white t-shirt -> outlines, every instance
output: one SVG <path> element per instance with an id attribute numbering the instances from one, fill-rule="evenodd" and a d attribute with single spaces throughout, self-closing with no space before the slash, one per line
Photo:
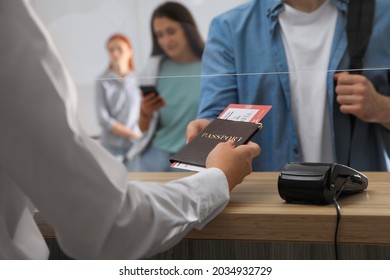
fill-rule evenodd
<path id="1" fill-rule="evenodd" d="M 326 0 L 318 9 L 311 13 L 307 13 L 299 11 L 286 4 L 285 9 L 279 16 L 279 20 L 282 32 L 282 37 L 288 62 L 291 94 L 292 112 L 298 133 L 302 155 L 302 160 L 306 162 L 334 162 L 334 154 L 333 150 L 329 111 L 329 104 L 327 96 L 327 85 L 326 83 L 329 60 L 337 18 L 337 9 L 330 0 Z"/>

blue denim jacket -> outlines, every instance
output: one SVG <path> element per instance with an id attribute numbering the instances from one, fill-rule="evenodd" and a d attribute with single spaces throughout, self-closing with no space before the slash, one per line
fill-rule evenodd
<path id="1" fill-rule="evenodd" d="M 288 66 L 281 36 L 278 15 L 285 9 L 282 0 L 253 0 L 215 18 L 211 24 L 203 59 L 201 100 L 198 118 L 215 119 L 227 105 L 232 103 L 273 105 L 273 108 L 263 121 L 264 129 L 253 139 L 262 147 L 262 153 L 254 162 L 254 171 L 280 171 L 287 162 L 300 161 L 301 157 L 296 127 L 292 118 Z M 347 52 L 347 41 L 345 29 L 348 0 L 332 0 L 338 9 L 338 18 L 328 67 L 327 92 L 331 119 L 333 144 L 335 157 L 338 163 L 347 164 L 349 151 L 351 151 L 350 166 L 363 171 L 380 171 L 387 170 L 386 161 L 386 151 L 390 155 L 390 131 L 379 124 L 367 123 L 357 120 L 351 142 L 351 131 L 350 116 L 340 113 L 337 102 L 334 102 L 334 75 L 336 71 L 348 69 L 349 59 Z M 377 91 L 385 95 L 390 95 L 389 83 L 390 72 L 384 68 L 390 68 L 390 18 L 387 13 L 390 9 L 390 0 L 377 0 L 373 34 L 364 61 L 364 67 L 377 69 L 363 71 L 363 74 L 373 82 Z"/>

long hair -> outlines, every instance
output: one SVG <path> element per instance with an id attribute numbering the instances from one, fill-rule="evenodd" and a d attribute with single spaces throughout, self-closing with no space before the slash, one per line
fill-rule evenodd
<path id="1" fill-rule="evenodd" d="M 133 49 L 130 41 L 125 35 L 117 33 L 117 34 L 112 35 L 107 41 L 106 46 L 108 50 L 108 47 L 112 40 L 119 40 L 123 42 L 131 49 Z M 133 56 L 131 57 L 130 58 L 128 64 L 129 68 L 131 71 L 135 71 L 134 62 Z M 108 69 L 109 70 L 113 70 L 113 67 L 111 63 L 110 62 Z"/>
<path id="2" fill-rule="evenodd" d="M 151 20 L 151 31 L 153 44 L 152 55 L 166 55 L 158 43 L 156 35 L 153 28 L 153 22 L 155 18 L 164 17 L 168 18 L 174 21 L 179 22 L 183 29 L 187 40 L 191 49 L 196 56 L 201 59 L 205 45 L 194 19 L 191 13 L 186 7 L 181 4 L 174 2 L 166 2 L 161 5 L 157 7 L 153 13 Z"/>

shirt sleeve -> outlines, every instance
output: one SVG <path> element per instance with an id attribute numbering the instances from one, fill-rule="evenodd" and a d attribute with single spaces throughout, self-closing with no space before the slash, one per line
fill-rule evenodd
<path id="1" fill-rule="evenodd" d="M 104 87 L 101 81 L 97 81 L 95 86 L 96 94 L 96 107 L 97 115 L 99 123 L 104 130 L 107 131 L 111 131 L 112 128 L 117 121 L 113 118 L 110 115 L 107 109 L 107 108 L 105 100 L 105 92 Z"/>
<path id="2" fill-rule="evenodd" d="M 192 229 L 201 229 L 212 219 L 223 210 L 228 201 L 229 195 L 226 179 L 223 173 L 218 169 L 210 169 L 192 176 L 163 184 L 131 181 L 127 183 L 128 190 L 125 195 L 114 225 L 110 231 L 102 249 L 102 255 L 106 258 L 114 258 L 121 257 L 134 259 L 151 256 L 168 249 L 176 244 Z"/>
<path id="3" fill-rule="evenodd" d="M 201 92 L 198 118 L 210 119 L 214 119 L 230 104 L 238 103 L 238 96 L 237 75 L 234 54 L 232 47 L 232 42 L 234 42 L 228 22 L 219 17 L 212 21 L 210 26 L 209 35 L 202 60 L 202 71 Z"/>
<path id="4" fill-rule="evenodd" d="M 2 128 L 2 139 L 0 143 L 0 166 L 40 211 L 50 225 L 55 229 L 57 238 L 62 249 L 70 256 L 77 259 L 136 259 L 153 255 L 174 245 L 193 228 L 201 228 L 224 208 L 229 198 L 228 185 L 224 174 L 219 169 L 211 169 L 192 176 L 164 184 L 129 181 L 125 167 L 121 164 L 98 144 L 84 133 L 76 118 L 76 91 L 73 82 L 60 59 L 53 44 L 26 1 L 10 1 L 5 7 L 10 15 L 8 25 L 2 25 L 1 30 L 5 30 L 4 61 L 9 66 L 5 72 L 1 72 L 0 92 L 8 92 L 12 88 L 12 95 L 0 94 L 0 124 Z"/>

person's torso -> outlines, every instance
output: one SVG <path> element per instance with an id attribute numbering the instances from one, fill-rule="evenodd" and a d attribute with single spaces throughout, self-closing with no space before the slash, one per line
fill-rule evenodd
<path id="1" fill-rule="evenodd" d="M 201 66 L 200 62 L 185 63 L 181 64 L 168 60 L 163 60 L 161 66 L 157 83 L 157 89 L 165 101 L 165 106 L 160 109 L 159 124 L 152 145 L 157 148 L 173 153 L 177 152 L 181 147 L 185 145 L 185 134 L 188 123 L 196 118 L 199 103 L 200 85 L 200 78 Z"/>
<path id="2" fill-rule="evenodd" d="M 212 35 L 217 39 L 227 34 L 231 40 L 231 45 L 227 47 L 234 59 L 235 82 L 237 87 L 237 102 L 243 104 L 252 104 L 273 105 L 272 109 L 263 121 L 264 126 L 261 132 L 255 136 L 254 140 L 262 146 L 262 153 L 254 162 L 254 170 L 261 171 L 281 170 L 287 162 L 296 161 L 302 161 L 302 155 L 299 144 L 295 121 L 292 116 L 291 94 L 288 64 L 281 34 L 281 29 L 278 16 L 284 10 L 282 1 L 252 1 L 222 15 L 216 19 L 216 24 L 222 28 L 221 33 Z M 339 137 L 338 130 L 342 133 L 342 129 L 334 128 L 333 125 L 339 123 L 341 118 L 346 117 L 334 113 L 334 74 L 340 69 L 348 69 L 349 61 L 347 50 L 347 39 L 345 29 L 346 22 L 347 4 L 343 1 L 332 0 L 338 10 L 335 32 L 332 43 L 326 78 L 326 93 L 328 98 L 331 129 L 333 143 L 336 147 L 336 161 L 343 163 L 347 144 L 346 136 Z M 364 67 L 370 69 L 362 73 L 374 83 L 378 92 L 389 95 L 389 79 L 387 70 L 390 64 L 390 48 L 384 47 L 389 44 L 389 39 L 382 35 L 390 32 L 390 20 L 385 11 L 390 9 L 390 1 L 378 0 L 375 18 L 375 25 L 364 61 Z M 365 153 L 366 147 L 371 147 L 373 151 L 378 149 L 377 138 L 366 136 L 355 145 L 356 157 L 361 163 L 359 167 L 363 170 L 384 169 L 381 160 Z M 210 104 L 206 102 L 207 108 L 213 114 L 202 113 L 202 107 L 200 116 L 207 118 L 217 118 L 217 112 L 221 112 L 228 104 L 221 102 L 212 104 L 212 111 Z M 218 68 L 218 64 L 213 67 L 216 72 L 210 73 L 205 70 L 202 75 L 232 76 L 232 69 Z M 373 134 L 369 124 L 361 124 L 360 134 L 367 135 Z M 218 91 L 220 88 L 207 88 L 212 91 Z M 219 54 L 215 52 L 214 57 L 218 60 Z M 207 93 L 203 93 L 202 98 L 207 98 Z"/>
<path id="3" fill-rule="evenodd" d="M 108 72 L 99 78 L 104 89 L 104 99 L 103 101 L 110 116 L 112 118 L 123 125 L 132 131 L 137 126 L 139 118 L 141 97 L 135 73 L 132 72 L 127 74 L 123 79 L 113 72 Z M 110 131 L 103 130 L 101 136 L 103 145 L 119 148 L 128 148 L 132 145 L 130 140 L 115 134 Z"/>

